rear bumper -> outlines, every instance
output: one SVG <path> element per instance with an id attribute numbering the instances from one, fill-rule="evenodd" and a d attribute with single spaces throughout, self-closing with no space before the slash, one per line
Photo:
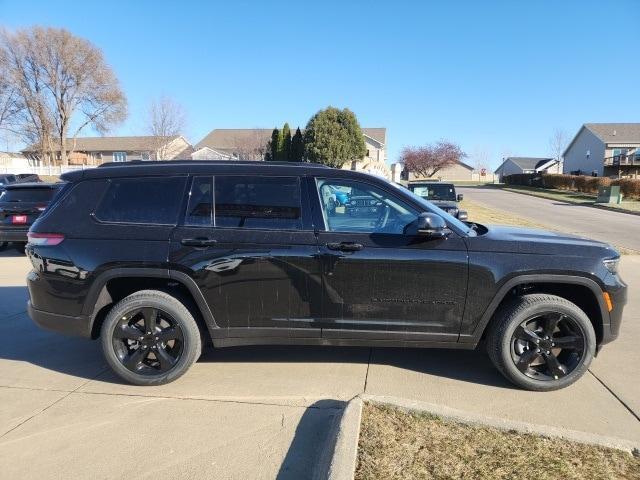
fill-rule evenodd
<path id="1" fill-rule="evenodd" d="M 28 238 L 27 239 L 28 227 L 24 229 L 0 229 L 0 242 L 27 242 Z"/>
<path id="2" fill-rule="evenodd" d="M 53 331 L 67 335 L 91 338 L 90 318 L 84 316 L 76 317 L 57 314 L 36 309 L 29 300 L 27 310 L 30 317 L 38 326 L 44 329 Z"/>

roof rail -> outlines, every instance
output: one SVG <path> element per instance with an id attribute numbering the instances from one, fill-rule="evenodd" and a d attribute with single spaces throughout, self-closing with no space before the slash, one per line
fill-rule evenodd
<path id="1" fill-rule="evenodd" d="M 312 168 L 331 168 L 323 164 L 307 162 L 292 162 L 270 161 L 257 161 L 235 160 L 175 160 L 157 161 L 135 160 L 121 162 L 107 162 L 99 165 L 99 168 L 108 167 L 114 167 L 132 165 L 220 165 L 240 165 L 263 166 L 286 166 L 295 167 L 293 166 Z"/>

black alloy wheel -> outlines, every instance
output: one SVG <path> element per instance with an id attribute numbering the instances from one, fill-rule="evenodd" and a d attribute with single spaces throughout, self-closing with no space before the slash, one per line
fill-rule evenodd
<path id="1" fill-rule="evenodd" d="M 550 381 L 557 380 L 571 373 L 579 365 L 585 353 L 586 346 L 585 335 L 580 326 L 571 316 L 557 312 L 548 312 L 546 313 L 538 314 L 520 323 L 512 335 L 511 347 L 511 354 L 513 362 L 520 372 L 535 380 Z"/>
<path id="2" fill-rule="evenodd" d="M 168 312 L 152 307 L 144 307 L 131 310 L 123 315 L 113 330 L 112 339 L 113 347 L 116 354 L 123 366 L 133 373 L 144 375 L 155 375 L 165 373 L 171 370 L 179 360 L 184 350 L 184 334 L 179 324 Z"/>

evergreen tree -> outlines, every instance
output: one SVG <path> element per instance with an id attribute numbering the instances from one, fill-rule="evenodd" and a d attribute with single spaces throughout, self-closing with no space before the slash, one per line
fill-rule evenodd
<path id="1" fill-rule="evenodd" d="M 283 134 L 283 144 L 282 161 L 291 161 L 291 146 L 292 140 L 290 128 L 288 123 L 285 123 L 282 130 Z"/>
<path id="2" fill-rule="evenodd" d="M 278 128 L 274 128 L 271 135 L 271 139 L 269 143 L 269 151 L 268 160 L 272 161 L 276 161 L 278 157 L 277 152 L 278 148 L 278 144 L 279 132 Z"/>
<path id="3" fill-rule="evenodd" d="M 285 161 L 284 154 L 285 143 L 283 131 L 279 129 L 277 136 L 277 143 L 276 154 L 274 158 L 275 161 Z"/>
<path id="4" fill-rule="evenodd" d="M 356 117 L 354 113 L 347 109 L 340 110 L 333 107 L 329 107 L 315 114 L 309 121 L 306 127 L 304 136 L 305 156 L 308 161 L 324 164 L 331 167 L 340 168 L 347 162 L 363 159 L 366 149 L 363 134 Z"/>
<path id="5" fill-rule="evenodd" d="M 298 127 L 293 137 L 292 137 L 290 161 L 300 162 L 303 161 L 304 153 L 304 143 L 302 134 L 300 128 Z"/>

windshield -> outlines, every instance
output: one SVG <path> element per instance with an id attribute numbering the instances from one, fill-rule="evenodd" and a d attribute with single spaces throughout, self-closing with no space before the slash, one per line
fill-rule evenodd
<path id="1" fill-rule="evenodd" d="M 453 185 L 447 184 L 430 183 L 428 184 L 415 184 L 408 187 L 413 193 L 425 199 L 432 200 L 456 201 L 455 189 Z"/>
<path id="2" fill-rule="evenodd" d="M 444 218 L 448 225 L 453 225 L 464 233 L 470 236 L 477 236 L 477 233 L 469 226 L 420 196 L 403 186 L 392 182 L 387 182 L 391 185 L 405 194 L 410 196 L 425 208 L 426 211 L 438 214 L 443 218 Z"/>
<path id="3" fill-rule="evenodd" d="M 57 191 L 57 188 L 21 188 L 17 189 L 10 189 L 3 191 L 0 195 L 0 202 L 49 202 Z"/>

